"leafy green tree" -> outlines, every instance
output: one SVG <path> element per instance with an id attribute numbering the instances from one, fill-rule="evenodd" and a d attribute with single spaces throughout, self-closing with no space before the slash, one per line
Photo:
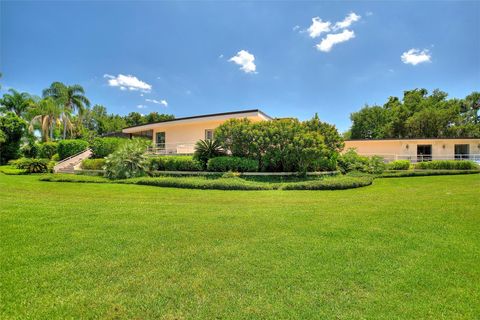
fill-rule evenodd
<path id="1" fill-rule="evenodd" d="M 19 92 L 14 89 L 9 89 L 8 91 L 9 93 L 4 94 L 2 99 L 0 99 L 0 103 L 2 111 L 11 111 L 15 113 L 18 117 L 24 117 L 33 102 L 33 97 L 26 92 Z"/>
<path id="2" fill-rule="evenodd" d="M 71 123 L 70 119 L 72 115 L 75 111 L 80 115 L 82 115 L 86 107 L 89 107 L 90 102 L 86 96 L 83 87 L 77 84 L 68 86 L 60 82 L 53 82 L 51 86 L 43 91 L 43 97 L 52 97 L 64 106 L 62 117 L 63 121 L 63 139 L 67 138 L 66 137 L 68 127 L 68 123 Z"/>
<path id="3" fill-rule="evenodd" d="M 125 119 L 127 126 L 135 126 L 145 124 L 143 116 L 140 113 L 136 112 L 130 112 L 126 117 L 125 115 Z"/>
<path id="4" fill-rule="evenodd" d="M 32 132 L 36 129 L 40 130 L 42 137 L 42 141 L 54 140 L 54 132 L 56 125 L 61 123 L 62 117 L 64 113 L 63 110 L 63 106 L 59 104 L 57 100 L 56 100 L 51 97 L 49 97 L 39 100 L 34 106 L 34 115 L 31 121 L 30 120 L 29 131 Z M 64 121 L 67 121 L 67 126 L 71 127 L 68 123 L 68 119 L 64 119 Z"/>
<path id="5" fill-rule="evenodd" d="M 351 139 L 374 139 L 383 138 L 385 135 L 385 129 L 388 122 L 388 113 L 383 107 L 379 106 L 366 106 L 358 112 L 351 114 L 352 125 L 351 130 Z"/>
<path id="6" fill-rule="evenodd" d="M 343 150 L 344 146 L 344 140 L 334 125 L 330 124 L 326 122 L 322 122 L 319 118 L 316 112 L 314 116 L 311 120 L 306 121 L 305 124 L 309 130 L 319 132 L 323 136 L 325 144 L 331 149 L 339 152 Z"/>
<path id="7" fill-rule="evenodd" d="M 144 116 L 144 122 L 147 123 L 153 123 L 158 122 L 175 119 L 173 115 L 164 114 L 160 114 L 157 112 L 152 112 Z"/>
<path id="8" fill-rule="evenodd" d="M 0 117 L 0 132 L 3 132 L 3 141 L 0 145 L 0 163 L 3 164 L 7 162 L 12 159 L 17 159 L 20 155 L 20 147 L 22 136 L 24 135 L 27 125 L 25 121 L 13 112 L 9 111 Z"/>

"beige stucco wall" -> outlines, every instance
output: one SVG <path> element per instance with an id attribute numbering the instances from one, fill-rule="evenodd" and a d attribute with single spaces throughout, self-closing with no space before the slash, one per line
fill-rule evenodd
<path id="1" fill-rule="evenodd" d="M 351 148 L 355 148 L 359 154 L 366 155 L 378 155 L 383 156 L 388 159 L 399 158 L 406 158 L 411 157 L 413 160 L 417 155 L 417 145 L 432 145 L 432 157 L 440 159 L 454 158 L 454 146 L 457 144 L 468 144 L 470 147 L 470 154 L 480 155 L 480 139 L 412 139 L 410 140 L 349 140 L 345 141 L 345 150 Z"/>

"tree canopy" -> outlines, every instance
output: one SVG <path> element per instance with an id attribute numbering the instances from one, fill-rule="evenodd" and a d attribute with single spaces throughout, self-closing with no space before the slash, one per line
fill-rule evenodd
<path id="1" fill-rule="evenodd" d="M 480 103 L 480 92 L 474 92 L 463 99 L 448 98 L 447 93 L 436 89 L 430 95 L 426 89 L 405 90 L 402 101 L 397 97 L 390 97 L 383 106 L 375 105 L 369 106 L 367 105 L 357 112 L 351 114 L 352 127 L 347 134 L 351 139 L 374 139 L 397 138 L 429 138 L 480 137 L 480 117 L 479 113 Z"/>

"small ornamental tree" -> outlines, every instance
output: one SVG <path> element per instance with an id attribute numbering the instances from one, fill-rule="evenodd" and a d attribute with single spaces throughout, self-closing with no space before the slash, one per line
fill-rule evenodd
<path id="1" fill-rule="evenodd" d="M 123 144 L 113 153 L 106 158 L 105 165 L 105 176 L 110 179 L 124 179 L 145 176 L 148 169 L 148 159 L 146 155 L 147 141 L 140 139 L 133 139 Z"/>
<path id="2" fill-rule="evenodd" d="M 206 167 L 208 160 L 225 154 L 220 144 L 217 140 L 199 140 L 195 145 L 195 150 L 193 158 L 201 163 L 205 167 Z"/>

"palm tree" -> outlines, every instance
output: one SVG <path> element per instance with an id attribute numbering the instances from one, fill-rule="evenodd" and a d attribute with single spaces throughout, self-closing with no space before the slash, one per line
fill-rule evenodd
<path id="1" fill-rule="evenodd" d="M 53 140 L 53 135 L 56 125 L 60 124 L 61 120 L 62 120 L 63 108 L 57 101 L 50 97 L 38 101 L 39 102 L 34 105 L 35 109 L 35 115 L 30 122 L 29 128 L 30 132 L 34 132 L 35 126 L 39 126 L 42 134 L 42 140 L 44 141 Z"/>
<path id="2" fill-rule="evenodd" d="M 51 86 L 43 91 L 43 97 L 52 97 L 64 106 L 64 115 L 61 117 L 64 119 L 69 118 L 69 114 L 70 115 L 77 111 L 80 116 L 82 115 L 85 110 L 85 108 L 90 106 L 90 101 L 85 96 L 85 92 L 82 86 L 77 84 L 68 86 L 60 82 L 53 82 Z M 65 140 L 68 124 L 67 126 L 68 121 L 63 121 L 64 124 L 63 129 L 63 137 Z"/>
<path id="3" fill-rule="evenodd" d="M 14 89 L 10 89 L 7 91 L 11 93 L 4 94 L 2 99 L 1 99 L 0 103 L 6 111 L 13 111 L 16 115 L 20 117 L 24 116 L 27 111 L 32 103 L 33 99 L 31 95 L 25 92 L 19 92 Z"/>

